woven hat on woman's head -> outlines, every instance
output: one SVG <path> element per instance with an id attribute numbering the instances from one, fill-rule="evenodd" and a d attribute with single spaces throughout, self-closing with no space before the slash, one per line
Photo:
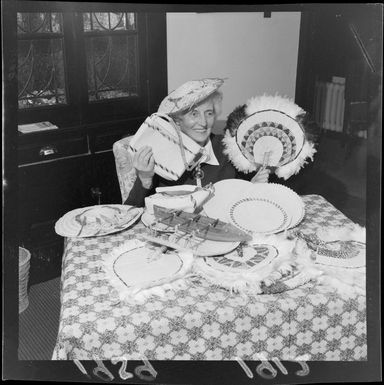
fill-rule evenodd
<path id="1" fill-rule="evenodd" d="M 224 80 L 219 78 L 204 78 L 206 79 L 188 81 L 169 94 L 161 103 L 157 112 L 169 115 L 187 111 L 195 105 L 199 103 L 218 90 L 224 82 Z"/>
<path id="2" fill-rule="evenodd" d="M 239 171 L 246 172 L 256 171 L 260 167 L 267 167 L 274 171 L 277 176 L 286 179 L 295 174 L 307 163 L 306 158 L 313 160 L 313 156 L 316 151 L 313 144 L 307 140 L 300 118 L 304 115 L 305 111 L 291 100 L 285 97 L 264 95 L 252 98 L 244 105 L 237 107 L 228 117 L 223 142 L 225 147 L 224 152 Z"/>

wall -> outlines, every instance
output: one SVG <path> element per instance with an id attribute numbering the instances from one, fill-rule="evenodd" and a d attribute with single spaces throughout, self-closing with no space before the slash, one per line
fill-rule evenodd
<path id="1" fill-rule="evenodd" d="M 167 31 L 168 91 L 173 90 L 186 81 L 206 77 L 219 77 L 228 78 L 223 88 L 224 95 L 223 112 L 220 118 L 225 120 L 229 113 L 238 105 L 245 103 L 248 98 L 265 93 L 275 94 L 276 92 L 294 98 L 295 90 L 300 20 L 300 12 L 273 12 L 271 18 L 264 18 L 262 12 L 239 13 L 167 13 Z"/>

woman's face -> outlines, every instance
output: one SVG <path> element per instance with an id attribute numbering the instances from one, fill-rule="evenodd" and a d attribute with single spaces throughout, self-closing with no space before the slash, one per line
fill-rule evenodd
<path id="1" fill-rule="evenodd" d="M 212 128 L 215 122 L 215 115 L 214 108 L 212 100 L 208 100 L 194 107 L 188 112 L 177 119 L 177 122 L 180 127 L 181 131 L 197 142 L 199 145 L 204 146 L 207 142 L 211 133 Z"/>

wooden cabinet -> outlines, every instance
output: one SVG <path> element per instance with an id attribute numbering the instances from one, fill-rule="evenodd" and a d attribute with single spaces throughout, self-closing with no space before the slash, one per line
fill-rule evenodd
<path id="1" fill-rule="evenodd" d="M 3 34 L 4 74 L 5 111 L 4 124 L 6 164 L 3 183 L 5 187 L 7 254 L 16 255 L 18 246 L 23 246 L 31 251 L 30 285 L 60 275 L 64 240 L 54 232 L 55 222 L 67 212 L 76 208 L 103 203 L 122 203 L 112 148 L 113 143 L 125 136 L 134 134 L 147 115 L 156 110 L 161 101 L 167 93 L 166 16 L 164 12 L 136 12 L 137 8 L 129 4 L 87 3 L 8 1 L 4 2 L 2 20 L 6 26 Z M 51 87 L 50 78 L 44 87 L 36 86 L 38 74 L 33 73 L 22 85 L 20 68 L 25 61 L 20 55 L 20 48 L 27 43 L 37 49 L 29 51 L 34 54 L 51 38 L 62 43 L 57 55 L 60 59 L 57 65 L 63 65 L 65 69 L 65 86 L 67 103 L 63 105 L 38 105 L 20 109 L 20 94 L 32 100 L 38 94 Z M 103 71 L 109 70 L 108 60 L 99 69 L 103 75 L 94 73 L 95 84 L 91 84 L 89 57 L 84 56 L 93 41 L 92 57 L 106 58 L 109 46 L 116 50 L 116 43 L 127 48 L 127 63 L 132 63 L 127 82 L 117 72 L 128 73 L 117 59 L 122 60 L 123 52 L 109 55 L 113 68 L 108 77 Z M 30 134 L 18 134 L 17 125 L 48 120 L 60 129 Z M 95 17 L 94 13 L 108 21 L 110 15 L 114 16 L 116 25 L 109 24 L 105 29 L 97 27 L 90 31 L 84 20 Z M 133 89 L 124 88 L 125 93 L 109 98 L 108 93 L 113 80 L 116 84 L 114 92 L 120 92 L 121 85 L 127 83 Z M 25 31 L 21 27 L 24 20 L 39 20 L 38 29 Z M 55 31 L 46 32 L 47 20 L 62 20 Z M 89 97 L 91 85 L 106 98 L 94 101 Z M 51 56 L 46 55 L 39 61 L 50 60 Z"/>

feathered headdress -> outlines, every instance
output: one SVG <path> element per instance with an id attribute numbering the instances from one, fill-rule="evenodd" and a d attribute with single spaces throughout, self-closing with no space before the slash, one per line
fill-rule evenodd
<path id="1" fill-rule="evenodd" d="M 298 173 L 303 166 L 308 163 L 308 158 L 312 160 L 316 150 L 313 143 L 307 139 L 300 119 L 306 112 L 287 97 L 263 95 L 249 99 L 245 105 L 237 107 L 228 117 L 223 142 L 225 147 L 224 152 L 238 170 L 247 173 L 257 170 L 261 167 L 267 167 L 274 171 L 277 176 L 286 180 L 291 176 Z"/>

